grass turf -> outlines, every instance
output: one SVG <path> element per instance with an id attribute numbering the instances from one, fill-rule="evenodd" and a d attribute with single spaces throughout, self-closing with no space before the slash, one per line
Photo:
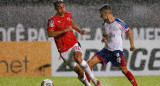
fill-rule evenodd
<path id="1" fill-rule="evenodd" d="M 45 79 L 51 79 L 53 81 L 54 85 L 55 86 L 85 86 L 76 78 L 78 77 L 0 77 L 0 86 L 41 86 L 41 82 Z M 126 77 L 97 77 L 101 82 L 101 86 L 132 86 Z M 160 76 L 137 76 L 135 77 L 139 86 L 160 86 Z"/>

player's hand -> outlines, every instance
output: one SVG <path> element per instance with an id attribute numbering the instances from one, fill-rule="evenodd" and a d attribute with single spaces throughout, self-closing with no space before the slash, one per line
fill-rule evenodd
<path id="1" fill-rule="evenodd" d="M 82 35 L 86 35 L 86 30 L 81 30 L 80 33 Z"/>
<path id="2" fill-rule="evenodd" d="M 70 26 L 69 26 L 63 31 L 67 32 L 72 31 L 73 28 Z"/>
<path id="3" fill-rule="evenodd" d="M 107 39 L 103 38 L 102 38 L 101 42 L 103 43 L 101 44 L 106 43 L 107 43 Z"/>
<path id="4" fill-rule="evenodd" d="M 133 46 L 135 45 L 131 46 L 130 51 L 134 51 L 135 50 L 135 46 Z"/>

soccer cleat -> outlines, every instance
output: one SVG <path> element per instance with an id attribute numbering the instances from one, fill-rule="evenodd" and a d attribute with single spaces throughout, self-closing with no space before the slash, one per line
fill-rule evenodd
<path id="1" fill-rule="evenodd" d="M 95 86 L 101 86 L 101 83 L 98 79 L 97 82 Z"/>
<path id="2" fill-rule="evenodd" d="M 98 80 L 94 77 L 95 78 L 91 79 L 95 86 L 101 86 L 101 84 L 99 80 Z"/>

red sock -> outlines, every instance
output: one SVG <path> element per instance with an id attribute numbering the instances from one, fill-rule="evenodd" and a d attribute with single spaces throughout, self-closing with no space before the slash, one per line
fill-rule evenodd
<path id="1" fill-rule="evenodd" d="M 138 84 L 137 84 L 135 79 L 131 72 L 129 70 L 125 75 L 132 84 L 134 86 L 138 86 Z"/>
<path id="2" fill-rule="evenodd" d="M 90 79 L 88 74 L 86 72 L 85 74 L 87 79 L 90 84 Z M 90 67 L 90 68 L 92 72 L 92 67 Z"/>

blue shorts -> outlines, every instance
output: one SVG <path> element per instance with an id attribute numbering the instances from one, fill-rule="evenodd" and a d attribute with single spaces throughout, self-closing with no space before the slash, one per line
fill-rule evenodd
<path id="1" fill-rule="evenodd" d="M 125 60 L 124 57 L 123 51 L 118 50 L 112 51 L 106 50 L 108 49 L 103 48 L 103 49 L 99 51 L 94 55 L 96 56 L 100 59 L 102 60 L 103 65 L 108 64 L 106 63 L 110 62 L 114 65 L 112 66 L 126 66 Z"/>

